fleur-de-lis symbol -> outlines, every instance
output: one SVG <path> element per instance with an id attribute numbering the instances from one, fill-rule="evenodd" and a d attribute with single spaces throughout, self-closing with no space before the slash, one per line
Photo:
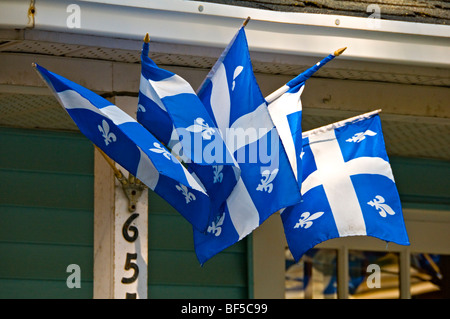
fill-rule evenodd
<path id="1" fill-rule="evenodd" d="M 233 92 L 235 88 L 235 80 L 243 70 L 243 66 L 237 66 L 235 69 L 233 76 L 232 89 Z"/>
<path id="2" fill-rule="evenodd" d="M 117 140 L 116 136 L 114 133 L 110 132 L 110 128 L 108 123 L 107 121 L 103 119 L 102 121 L 102 125 L 98 125 L 98 128 L 102 135 L 105 140 L 105 144 L 108 145 L 110 144 L 108 143 L 114 142 Z"/>
<path id="3" fill-rule="evenodd" d="M 375 198 L 367 203 L 369 205 L 376 208 L 378 211 L 380 215 L 380 216 L 385 217 L 388 215 L 386 214 L 393 215 L 395 214 L 395 212 L 389 205 L 385 203 L 385 199 L 381 196 L 380 195 L 376 195 Z"/>
<path id="4" fill-rule="evenodd" d="M 194 194 L 188 191 L 188 189 L 185 185 L 179 184 L 181 185 L 176 185 L 177 190 L 178 190 L 185 196 L 186 204 L 190 203 L 192 201 L 196 200 L 196 198 Z"/>
<path id="5" fill-rule="evenodd" d="M 221 183 L 223 179 L 223 173 L 221 172 L 223 168 L 223 165 L 215 165 L 217 166 L 213 166 L 213 172 L 214 174 L 213 179 L 213 183 Z"/>
<path id="6" fill-rule="evenodd" d="M 325 213 L 323 212 L 318 212 L 311 215 L 309 212 L 304 212 L 301 216 L 299 220 L 294 227 L 294 228 L 298 228 L 300 227 L 306 229 L 312 226 L 313 222 L 313 220 L 315 220 L 320 217 Z"/>
<path id="7" fill-rule="evenodd" d="M 198 133 L 202 133 L 202 135 L 203 139 L 210 140 L 212 135 L 214 134 L 215 130 L 214 128 L 209 127 L 208 123 L 206 123 L 204 119 L 203 119 L 199 117 L 195 120 L 194 124 L 186 128 L 186 130 L 191 132 Z"/>
<path id="8" fill-rule="evenodd" d="M 225 213 L 223 213 L 223 214 L 220 218 L 219 215 L 216 219 L 216 221 L 213 221 L 211 226 L 208 227 L 207 232 L 210 233 L 214 234 L 217 238 L 221 233 L 222 227 L 225 217 Z"/>
<path id="9" fill-rule="evenodd" d="M 163 146 L 156 142 L 155 142 L 152 144 L 156 147 L 154 148 L 150 148 L 149 150 L 154 152 L 156 153 L 160 153 L 168 159 L 171 159 L 171 155 Z"/>
<path id="10" fill-rule="evenodd" d="M 144 106 L 140 104 L 138 104 L 137 111 L 140 112 L 146 112 L 146 110 Z"/>
<path id="11" fill-rule="evenodd" d="M 354 134 L 354 136 L 353 137 L 346 140 L 346 142 L 351 142 L 358 143 L 362 141 L 367 137 L 365 136 L 373 136 L 377 135 L 377 133 L 370 130 L 366 130 L 365 132 L 361 132 Z"/>
<path id="12" fill-rule="evenodd" d="M 256 190 L 261 191 L 267 191 L 265 192 L 271 193 L 273 189 L 273 185 L 272 182 L 275 178 L 279 170 L 278 169 L 274 169 L 271 173 L 270 170 L 266 170 L 262 172 L 261 176 L 263 177 L 261 180 L 260 184 L 257 186 Z"/>

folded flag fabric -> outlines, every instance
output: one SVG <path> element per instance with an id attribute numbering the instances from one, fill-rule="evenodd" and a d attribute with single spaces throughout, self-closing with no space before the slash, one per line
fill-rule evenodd
<path id="1" fill-rule="evenodd" d="M 287 241 L 295 261 L 299 260 L 303 254 L 316 245 L 329 239 L 348 236 L 372 236 L 388 242 L 392 242 L 402 245 L 410 245 L 404 222 L 400 200 L 385 147 L 378 110 L 303 133 L 302 174 L 302 184 L 301 188 L 302 200 L 299 204 L 285 209 L 281 215 Z"/>
<path id="2" fill-rule="evenodd" d="M 228 149 L 220 132 L 201 101 L 188 82 L 181 77 L 167 70 L 158 67 L 149 57 L 149 43 L 144 41 L 141 57 L 141 73 L 137 119 L 145 128 L 170 148 L 178 147 L 175 154 L 186 163 L 189 169 L 205 188 L 211 200 L 211 215 L 215 218 L 223 213 L 226 200 L 235 186 L 240 176 L 240 169 Z"/>
<path id="3" fill-rule="evenodd" d="M 207 109 L 211 117 L 224 136 L 228 149 L 231 151 L 241 170 L 241 177 L 226 202 L 226 208 L 224 213 L 212 222 L 206 233 L 201 233 L 194 230 L 194 240 L 195 248 L 198 259 L 202 264 L 216 254 L 245 237 L 261 224 L 272 214 L 281 208 L 300 202 L 299 186 L 289 165 L 288 159 L 267 109 L 267 105 L 254 76 L 244 28 L 241 27 L 216 63 L 198 91 L 198 95 Z"/>
<path id="4" fill-rule="evenodd" d="M 173 123 L 168 112 L 151 83 L 148 69 L 158 71 L 160 70 L 155 63 L 148 57 L 149 49 L 149 43 L 144 42 L 142 51 L 141 52 L 141 68 L 139 92 L 138 94 L 137 121 L 150 131 L 157 138 L 165 145 L 168 146 L 172 136 L 172 131 L 175 135 L 176 133 Z M 159 77 L 164 77 L 164 73 Z M 178 136 L 176 135 L 176 140 L 178 140 Z"/>
<path id="5" fill-rule="evenodd" d="M 287 155 L 293 172 L 300 186 L 301 184 L 302 165 L 300 156 L 302 151 L 302 129 L 301 125 L 302 113 L 301 95 L 305 86 L 304 85 L 304 81 L 291 87 L 288 87 L 286 92 L 274 100 L 267 106 L 272 120 L 277 130 Z"/>
<path id="6" fill-rule="evenodd" d="M 302 168 L 300 156 L 302 151 L 302 129 L 301 125 L 302 115 L 302 110 L 301 95 L 305 87 L 305 82 L 308 79 L 323 66 L 330 61 L 335 58 L 338 51 L 329 55 L 288 82 L 280 88 L 265 98 L 271 118 L 277 130 L 286 152 L 293 171 L 300 185 L 301 181 Z"/>
<path id="7" fill-rule="evenodd" d="M 204 188 L 162 144 L 140 124 L 119 108 L 97 94 L 63 77 L 47 70 L 39 65 L 35 65 L 36 70 L 74 121 L 82 133 L 113 160 L 118 163 L 163 198 L 179 212 L 199 231 L 206 231 L 209 223 L 211 202 Z"/>
<path id="8" fill-rule="evenodd" d="M 265 98 L 268 104 L 270 104 L 277 98 L 289 90 L 300 85 L 304 84 L 307 79 L 308 79 L 323 66 L 335 58 L 339 51 L 343 50 L 345 49 L 341 49 L 332 54 L 330 54 L 319 62 L 314 65 L 303 72 L 288 82 L 280 88 Z"/>

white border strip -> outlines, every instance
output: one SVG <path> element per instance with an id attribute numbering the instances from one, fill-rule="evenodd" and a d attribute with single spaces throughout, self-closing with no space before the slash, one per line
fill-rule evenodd
<path id="1" fill-rule="evenodd" d="M 377 110 L 366 113 L 353 117 L 337 122 L 308 131 L 302 133 L 302 138 L 309 137 L 313 135 L 319 134 L 341 127 L 349 123 L 353 123 L 362 120 L 369 118 L 372 116 L 381 112 L 381 108 Z"/>

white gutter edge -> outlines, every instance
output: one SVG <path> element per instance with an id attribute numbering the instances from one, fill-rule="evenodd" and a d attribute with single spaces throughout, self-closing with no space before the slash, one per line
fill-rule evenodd
<path id="1" fill-rule="evenodd" d="M 274 54 L 274 63 L 282 63 L 281 55 L 321 57 L 328 54 L 341 47 L 348 46 L 347 52 L 339 59 L 450 68 L 450 26 L 320 14 L 281 12 L 195 1 L 175 0 L 77 0 L 36 0 L 35 29 L 124 39 L 141 40 L 147 31 L 150 35 L 152 41 L 177 45 L 187 45 L 205 48 L 224 48 L 247 16 L 252 18 L 246 29 L 250 51 Z M 69 28 L 67 22 L 73 12 L 68 10 L 70 4 L 80 7 L 80 28 Z M 5 0 L 11 7 L 15 4 L 23 6 L 29 0 Z M 0 28 L 10 28 L 9 24 L 3 24 L 0 14 Z M 0 3 L 0 13 L 2 11 L 4 3 Z"/>
<path id="2" fill-rule="evenodd" d="M 450 38 L 450 26 L 424 23 L 416 23 L 401 21 L 378 19 L 379 24 L 373 23 L 375 19 L 361 17 L 293 12 L 286 12 L 258 9 L 254 8 L 221 4 L 186 0 L 129 0 L 125 1 L 119 0 L 80 0 L 86 2 L 159 10 L 181 13 L 200 14 L 221 17 L 243 19 L 250 16 L 252 21 L 259 21 L 288 24 L 299 25 L 323 27 L 336 27 L 336 20 L 339 20 L 339 27 L 345 29 L 398 33 L 416 35 L 444 37 Z"/>

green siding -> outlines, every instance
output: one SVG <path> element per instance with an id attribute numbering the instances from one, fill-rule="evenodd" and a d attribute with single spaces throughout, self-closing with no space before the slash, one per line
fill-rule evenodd
<path id="1" fill-rule="evenodd" d="M 149 298 L 248 298 L 248 273 L 247 250 L 247 238 L 220 253 L 205 263 L 203 267 L 199 264 L 194 251 L 192 229 L 189 223 L 169 205 L 155 193 L 150 192 L 149 197 L 149 279 L 148 294 Z"/>
<path id="2" fill-rule="evenodd" d="M 395 157 L 390 159 L 391 165 L 398 190 L 403 204 L 408 205 L 420 204 L 443 205 L 450 205 L 450 161 Z"/>
<path id="3" fill-rule="evenodd" d="M 91 143 L 80 134 L 74 133 L 0 128 L 0 298 L 92 298 L 93 290 L 93 148 Z M 81 289 L 69 289 L 66 284 L 67 277 L 71 274 L 65 271 L 70 264 L 78 264 L 81 269 Z"/>
<path id="4" fill-rule="evenodd" d="M 93 290 L 93 148 L 91 143 L 80 134 L 31 130 L 23 130 L 0 127 L 0 298 L 92 298 Z M 252 295 L 249 283 L 248 239 L 247 238 L 218 254 L 201 267 L 195 256 L 191 226 L 187 221 L 155 193 L 149 192 L 149 298 L 246 298 Z M 432 204 L 450 206 L 449 184 L 450 162 L 419 159 L 390 158 L 401 198 L 404 205 Z M 69 264 L 78 264 L 81 268 L 81 289 L 70 289 L 65 285 L 68 274 L 65 270 Z"/>

